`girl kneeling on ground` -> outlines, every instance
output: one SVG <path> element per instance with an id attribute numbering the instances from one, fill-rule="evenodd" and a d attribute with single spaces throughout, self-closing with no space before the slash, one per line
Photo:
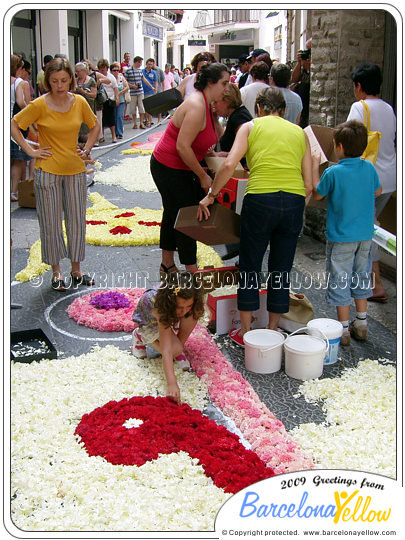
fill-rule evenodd
<path id="1" fill-rule="evenodd" d="M 132 354 L 139 358 L 146 358 L 146 344 L 150 345 L 162 355 L 163 366 L 167 384 L 167 397 L 180 404 L 180 391 L 174 371 L 174 360 L 185 370 L 190 369 L 190 365 L 183 352 L 184 345 L 197 323 L 199 318 L 203 316 L 204 310 L 203 292 L 192 273 L 169 273 L 165 281 L 145 291 L 138 303 L 133 315 L 133 319 L 137 326 L 133 332 L 132 349 Z"/>

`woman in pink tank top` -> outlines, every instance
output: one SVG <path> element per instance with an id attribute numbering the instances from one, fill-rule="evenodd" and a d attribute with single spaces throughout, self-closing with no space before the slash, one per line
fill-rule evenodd
<path id="1" fill-rule="evenodd" d="M 211 103 L 221 100 L 229 85 L 230 74 L 225 64 L 213 63 L 203 67 L 197 76 L 195 84 L 196 91 L 187 98 L 176 110 L 163 136 L 156 146 L 151 159 L 151 173 L 162 198 L 163 212 L 160 239 L 160 246 L 162 253 L 161 274 L 178 271 L 174 259 L 174 254 L 177 249 L 181 265 L 185 265 L 187 271 L 197 270 L 196 250 L 196 241 L 174 229 L 175 221 L 180 208 L 197 205 L 211 185 L 212 180 L 200 163 L 205 155 L 217 142 L 217 124 L 211 109 Z"/>

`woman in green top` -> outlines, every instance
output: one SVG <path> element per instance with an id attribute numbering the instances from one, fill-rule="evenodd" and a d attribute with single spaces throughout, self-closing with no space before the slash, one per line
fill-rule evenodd
<path id="1" fill-rule="evenodd" d="M 208 206 L 213 203 L 219 192 L 231 176 L 237 164 L 245 154 L 250 172 L 241 213 L 238 306 L 241 316 L 241 329 L 231 329 L 229 336 L 237 343 L 243 347 L 243 334 L 250 330 L 253 312 L 259 309 L 259 292 L 263 275 L 261 271 L 264 254 L 270 242 L 270 252 L 268 260 L 267 291 L 267 309 L 269 313 L 268 329 L 277 329 L 280 315 L 289 311 L 289 276 L 294 258 L 298 236 L 302 227 L 305 199 L 312 191 L 312 167 L 310 147 L 307 136 L 300 127 L 283 119 L 287 105 L 279 88 L 269 87 L 260 92 L 256 100 L 258 117 L 240 127 L 231 150 L 218 172 L 206 197 L 199 202 L 198 219 L 208 218 L 210 214 Z"/>

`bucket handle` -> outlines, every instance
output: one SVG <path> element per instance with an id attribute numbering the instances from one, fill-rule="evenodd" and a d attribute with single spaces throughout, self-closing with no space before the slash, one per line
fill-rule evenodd
<path id="1" fill-rule="evenodd" d="M 274 345 L 271 347 L 264 349 L 260 349 L 259 353 L 260 353 L 261 356 L 263 356 L 263 353 L 267 352 L 276 348 L 283 344 L 284 343 L 281 343 Z M 286 337 L 288 337 L 288 334 L 285 332 L 278 332 L 281 334 Z"/>
<path id="2" fill-rule="evenodd" d="M 324 341 L 326 341 L 327 348 L 326 349 L 325 353 L 325 357 L 327 357 L 329 350 L 329 340 L 323 332 L 319 329 L 316 330 L 322 335 Z M 304 327 L 300 328 L 290 334 L 289 333 L 289 337 L 300 332 L 308 330 L 308 327 Z M 316 338 L 318 337 L 316 336 L 311 336 Z"/>

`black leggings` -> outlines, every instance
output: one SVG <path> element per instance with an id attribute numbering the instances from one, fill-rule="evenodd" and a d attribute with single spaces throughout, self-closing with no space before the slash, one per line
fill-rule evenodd
<path id="1" fill-rule="evenodd" d="M 163 216 L 160 235 L 160 248 L 165 250 L 174 251 L 178 250 L 180 263 L 186 265 L 191 265 L 196 264 L 197 258 L 197 248 L 195 240 L 180 232 L 175 230 L 174 226 L 179 209 L 188 206 L 198 205 L 199 201 L 205 196 L 205 192 L 201 187 L 197 178 L 193 172 L 188 170 L 173 169 L 162 164 L 152 155 L 151 160 L 151 173 L 162 198 L 163 210 Z"/>

